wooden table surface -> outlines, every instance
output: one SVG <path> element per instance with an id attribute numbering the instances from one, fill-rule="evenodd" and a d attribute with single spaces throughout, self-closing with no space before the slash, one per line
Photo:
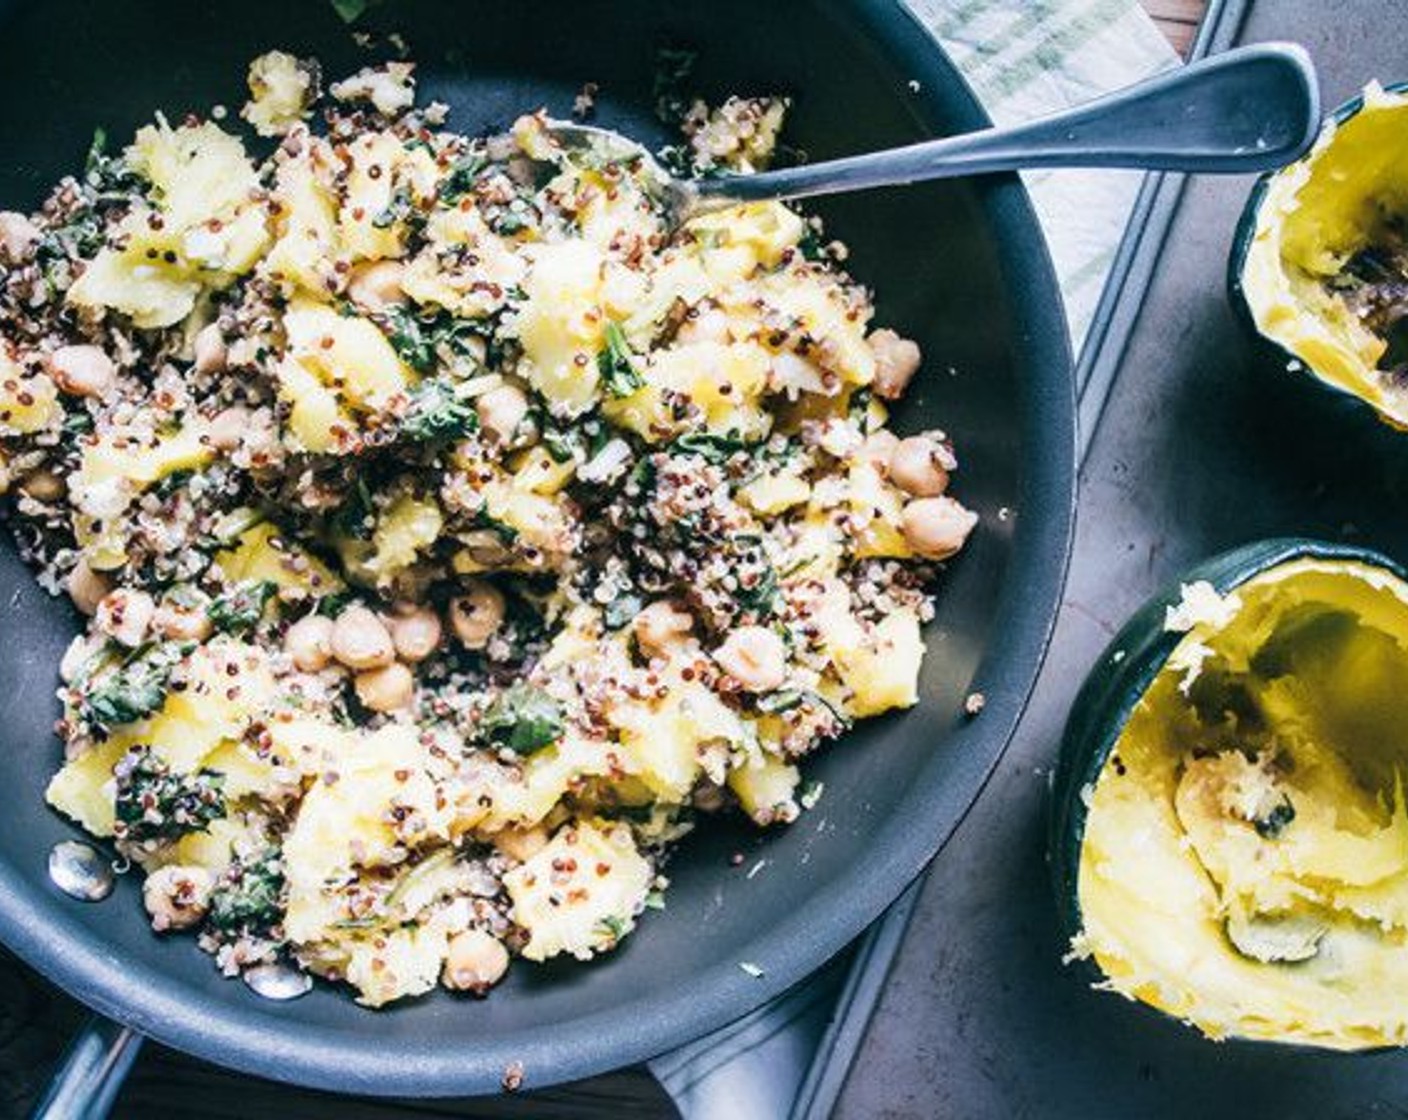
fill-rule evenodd
<path id="1" fill-rule="evenodd" d="M 664 1120 L 678 1115 L 664 1093 L 644 1070 L 631 1069 L 557 1089 L 498 1099 L 474 1101 L 394 1102 L 356 1100 L 292 1088 L 229 1073 L 150 1043 L 144 1048 L 113 1112 L 115 1120 L 240 1120 L 256 1117 L 283 1120 L 315 1120 L 336 1116 L 341 1120 L 410 1120 L 453 1117 L 532 1117 L 536 1120 L 588 1120 L 629 1117 L 633 1120 Z M 86 1017 L 86 1011 L 0 948 L 0 1118 L 25 1116 L 40 1095 L 68 1040 Z M 1187 51 L 1207 0 L 1140 0 L 1179 54 Z"/>

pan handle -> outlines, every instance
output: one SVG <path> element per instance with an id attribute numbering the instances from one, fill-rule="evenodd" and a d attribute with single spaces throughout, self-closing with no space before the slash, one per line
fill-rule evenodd
<path id="1" fill-rule="evenodd" d="M 105 1120 L 140 1049 L 143 1039 L 134 1031 L 98 1016 L 92 1016 L 70 1045 L 43 1098 L 31 1115 L 31 1120 Z"/>

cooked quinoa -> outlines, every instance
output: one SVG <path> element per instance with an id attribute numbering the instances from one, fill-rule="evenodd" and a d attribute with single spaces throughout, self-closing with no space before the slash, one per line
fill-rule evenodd
<path id="1" fill-rule="evenodd" d="M 50 592 L 67 592 L 88 621 L 61 664 L 64 760 L 46 792 L 50 804 L 146 871 L 144 899 L 156 931 L 192 930 L 227 973 L 279 958 L 351 986 L 370 1007 L 444 986 L 481 995 L 519 958 L 586 957 L 614 948 L 664 889 L 663 856 L 701 812 L 739 810 L 764 827 L 798 817 L 799 759 L 861 718 L 914 704 L 934 576 L 976 521 L 946 490 L 957 461 L 942 432 L 898 439 L 885 419 L 921 361 L 915 344 L 871 325 L 870 293 L 846 276 L 816 224 L 775 203 L 702 216 L 671 234 L 637 166 L 561 152 L 539 114 L 520 117 L 508 134 L 472 139 L 447 129 L 444 106 L 416 107 L 413 66 L 394 62 L 324 85 L 318 64 L 275 51 L 254 61 L 243 120 L 269 142 L 196 117 L 144 126 L 126 149 L 59 183 L 37 214 L 0 213 L 0 489 L 18 545 Z M 783 121 L 782 101 L 752 98 L 689 111 L 683 121 L 697 165 L 738 172 L 765 167 Z"/>

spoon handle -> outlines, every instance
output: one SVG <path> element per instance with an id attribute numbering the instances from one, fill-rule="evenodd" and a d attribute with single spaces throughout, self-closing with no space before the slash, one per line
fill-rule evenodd
<path id="1" fill-rule="evenodd" d="M 1320 117 L 1318 88 L 1314 68 L 1305 50 L 1296 44 L 1274 43 L 1236 49 L 1157 76 L 1079 106 L 1014 127 L 994 128 L 874 153 L 759 174 L 699 180 L 692 184 L 697 192 L 692 209 L 709 211 L 734 202 L 795 198 L 973 174 L 1050 167 L 1126 168 L 1189 172 L 1250 173 L 1282 166 L 1304 153 L 1314 141 Z"/>

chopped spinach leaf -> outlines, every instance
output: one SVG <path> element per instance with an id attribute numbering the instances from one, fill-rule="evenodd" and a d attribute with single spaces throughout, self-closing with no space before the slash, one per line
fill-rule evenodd
<path id="1" fill-rule="evenodd" d="M 222 632 L 237 634 L 250 629 L 258 624 L 268 602 L 278 589 L 276 583 L 270 580 L 245 582 L 229 590 L 214 600 L 206 612 L 215 629 Z"/>
<path id="2" fill-rule="evenodd" d="M 132 749 L 115 767 L 114 834 L 117 839 L 139 843 L 175 840 L 186 834 L 204 830 L 212 821 L 225 816 L 225 803 L 222 791 L 223 775 L 207 768 L 188 774 L 172 773 L 167 763 L 155 754 L 151 747 L 143 745 Z"/>
<path id="3" fill-rule="evenodd" d="M 631 929 L 631 924 L 628 919 L 615 915 L 610 915 L 601 919 L 597 924 L 597 932 L 599 936 L 610 941 L 613 945 L 621 940 Z"/>
<path id="4" fill-rule="evenodd" d="M 368 10 L 376 5 L 381 0 L 331 0 L 332 7 L 338 15 L 345 23 L 352 24 L 362 17 Z"/>
<path id="5" fill-rule="evenodd" d="M 678 126 L 689 110 L 691 103 L 687 88 L 697 61 L 697 52 L 689 49 L 662 47 L 657 51 L 653 79 L 653 98 L 656 117 L 663 123 L 672 126 Z"/>
<path id="6" fill-rule="evenodd" d="M 412 394 L 410 406 L 401 422 L 402 433 L 409 439 L 420 442 L 460 438 L 478 427 L 477 415 L 469 403 L 458 396 L 452 383 L 442 377 L 424 381 Z"/>
<path id="7" fill-rule="evenodd" d="M 645 384 L 644 379 L 634 363 L 634 357 L 624 334 L 619 325 L 613 322 L 608 322 L 605 329 L 606 347 L 597 355 L 597 367 L 603 383 L 614 396 L 620 397 L 629 396 Z"/>
<path id="8" fill-rule="evenodd" d="M 490 742 L 520 754 L 528 754 L 549 745 L 558 739 L 565 729 L 563 714 L 557 702 L 540 688 L 519 681 L 499 694 L 490 704 L 480 719 L 479 732 Z"/>
<path id="9" fill-rule="evenodd" d="M 227 937 L 245 936 L 268 937 L 282 920 L 285 879 L 280 847 L 271 844 L 249 860 L 238 860 L 226 871 L 211 898 L 207 922 L 212 931 Z"/>
<path id="10" fill-rule="evenodd" d="M 769 617 L 776 612 L 779 599 L 779 589 L 776 571 L 770 565 L 765 568 L 757 581 L 750 587 L 739 587 L 734 596 L 735 601 L 743 612 L 762 617 Z"/>
<path id="11" fill-rule="evenodd" d="M 107 132 L 101 127 L 95 127 L 85 161 L 85 172 L 91 174 L 97 171 L 103 162 L 107 143 Z"/>
<path id="12" fill-rule="evenodd" d="M 472 190 L 479 176 L 489 166 L 489 161 L 483 153 L 472 152 L 457 161 L 440 184 L 438 194 L 441 201 L 447 203 L 454 202 Z"/>
<path id="13" fill-rule="evenodd" d="M 500 519 L 493 516 L 485 509 L 481 508 L 472 516 L 471 525 L 475 528 L 488 530 L 496 534 L 505 545 L 512 545 L 517 539 L 520 533 L 517 529 Z"/>
<path id="14" fill-rule="evenodd" d="M 80 703 L 80 712 L 87 721 L 107 727 L 135 722 L 160 708 L 164 702 L 173 670 L 195 647 L 195 642 L 166 642 L 146 645 L 137 650 L 118 668 L 91 682 Z"/>
<path id="15" fill-rule="evenodd" d="M 747 445 L 739 438 L 731 434 L 717 434 L 705 432 L 689 432 L 678 437 L 668 445 L 667 451 L 672 455 L 695 455 L 712 464 L 722 464 L 738 452 L 746 449 Z"/>
<path id="16" fill-rule="evenodd" d="M 645 607 L 644 601 L 639 595 L 627 592 L 610 601 L 603 609 L 603 621 L 608 630 L 618 630 L 629 624 Z"/>
<path id="17" fill-rule="evenodd" d="M 395 307 L 385 313 L 389 328 L 388 339 L 401 358 L 420 374 L 430 374 L 441 359 L 441 350 L 453 356 L 467 356 L 470 352 L 468 340 L 482 337 L 485 329 L 484 325 L 456 317 L 448 312 L 442 312 L 427 318 L 418 316 L 409 308 Z"/>
<path id="18" fill-rule="evenodd" d="M 387 206 L 372 219 L 372 227 L 379 229 L 387 229 L 398 223 L 403 222 L 412 215 L 413 209 L 409 193 L 403 188 L 395 191 Z"/>
<path id="19" fill-rule="evenodd" d="M 342 591 L 326 595 L 320 598 L 315 609 L 315 613 L 321 616 L 335 619 L 348 606 L 356 601 L 356 594 L 350 591 Z"/>

